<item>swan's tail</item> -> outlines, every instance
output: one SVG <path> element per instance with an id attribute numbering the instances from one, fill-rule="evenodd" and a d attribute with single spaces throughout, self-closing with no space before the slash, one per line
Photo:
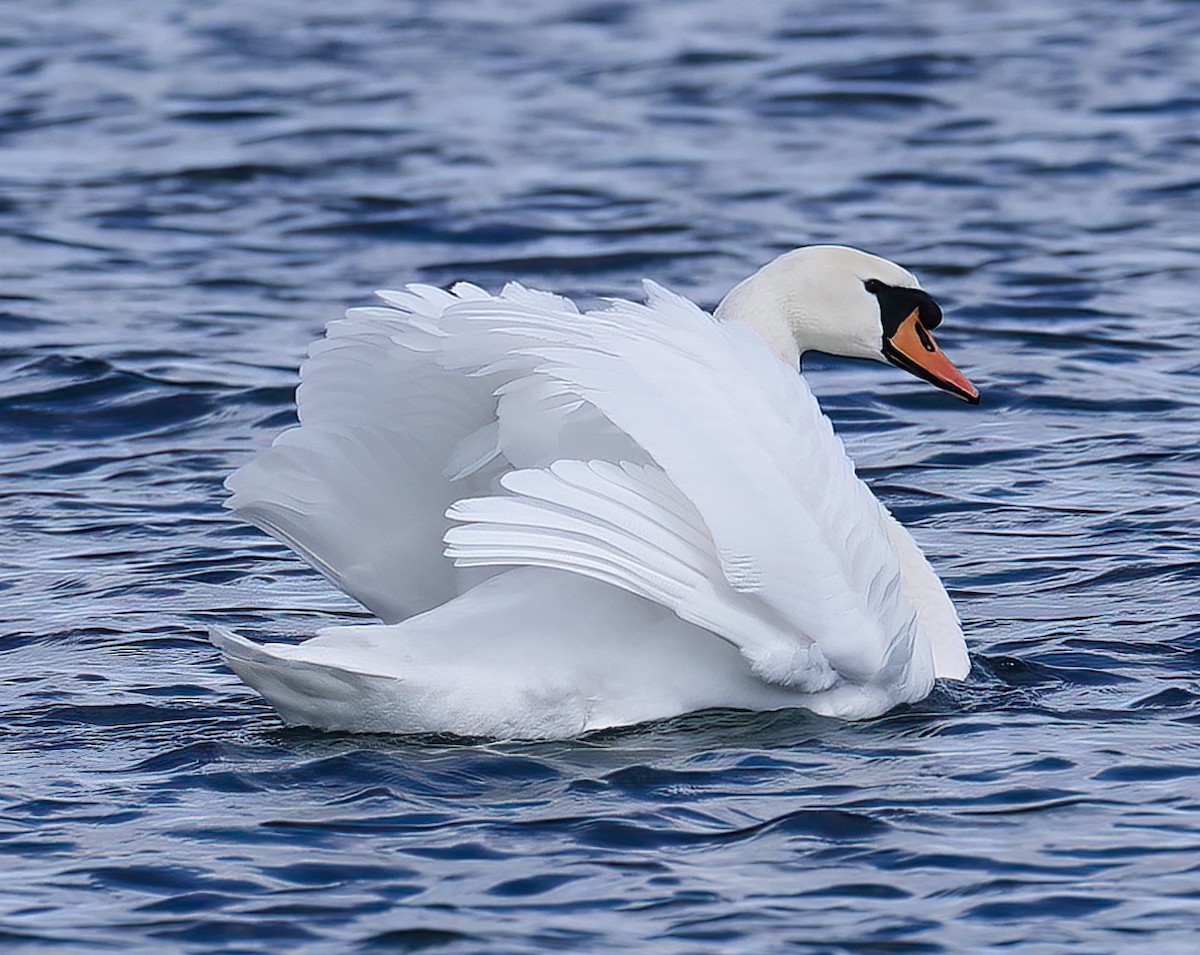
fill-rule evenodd
<path id="1" fill-rule="evenodd" d="M 388 717 L 396 715 L 400 679 L 365 673 L 328 663 L 304 659 L 297 655 L 298 646 L 287 644 L 258 644 L 226 628 L 214 626 L 209 631 L 209 639 L 221 653 L 226 663 L 242 680 L 265 698 L 277 711 L 285 723 L 326 729 L 370 732 L 395 725 Z"/>

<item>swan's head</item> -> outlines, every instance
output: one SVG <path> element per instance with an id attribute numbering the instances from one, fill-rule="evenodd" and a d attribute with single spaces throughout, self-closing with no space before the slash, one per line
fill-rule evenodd
<path id="1" fill-rule="evenodd" d="M 930 332 L 941 323 L 942 311 L 911 273 L 890 261 L 855 249 L 838 246 L 808 246 L 784 254 L 735 287 L 717 308 L 717 318 L 744 322 L 754 327 L 780 356 L 794 365 L 805 351 L 816 350 L 835 355 L 889 362 L 973 404 L 979 402 L 979 393 L 939 349 Z"/>

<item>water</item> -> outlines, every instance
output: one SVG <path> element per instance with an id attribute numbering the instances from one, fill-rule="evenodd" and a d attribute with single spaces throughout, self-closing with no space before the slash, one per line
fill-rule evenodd
<path id="1" fill-rule="evenodd" d="M 82 1 L 7 5 L 0 20 L 0 636 L 4 754 L 0 788 L 0 939 L 9 951 L 236 952 L 1100 952 L 1192 953 L 1200 917 L 1200 563 L 1198 329 L 1200 202 L 1200 16 L 1188 2 L 838 4 L 686 2 Z M 960 607 L 976 664 L 970 680 L 872 723 L 848 726 L 800 714 L 707 713 L 562 744 L 483 744 L 447 739 L 358 738 L 287 729 L 223 668 L 202 634 L 213 621 L 261 635 L 300 634 L 359 613 L 285 551 L 222 513 L 220 480 L 290 420 L 296 364 L 322 324 L 382 285 L 465 278 L 493 287 L 509 277 L 576 296 L 631 295 L 648 275 L 708 304 L 778 250 L 826 240 L 862 246 L 910 265 L 948 310 L 940 341 L 985 393 L 974 410 L 888 367 L 813 359 L 805 370 L 870 482 L 922 542 Z"/>

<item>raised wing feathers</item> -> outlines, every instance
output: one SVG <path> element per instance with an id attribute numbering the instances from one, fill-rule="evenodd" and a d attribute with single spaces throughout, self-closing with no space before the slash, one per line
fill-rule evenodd
<path id="1" fill-rule="evenodd" d="M 720 324 L 687 301 L 648 283 L 649 305 L 616 302 L 607 310 L 584 313 L 492 300 L 457 304 L 446 310 L 440 325 L 449 335 L 447 352 L 462 369 L 516 380 L 532 376 L 549 380 L 593 408 L 649 458 L 701 518 L 729 593 L 753 597 L 757 622 L 771 622 L 792 647 L 813 643 L 840 675 L 853 682 L 868 682 L 909 656 L 915 633 L 914 612 L 901 593 L 899 564 L 884 529 L 878 503 L 856 476 L 843 448 L 800 377 L 776 358 L 749 328 Z M 562 560 L 582 532 L 577 524 L 556 529 L 550 520 L 535 524 L 527 507 L 518 515 L 527 531 L 536 526 L 538 555 L 548 552 L 547 534 L 562 533 Z M 458 509 L 453 516 L 479 524 L 518 519 L 514 511 L 487 513 Z M 621 543 L 610 544 L 619 553 L 625 587 L 635 589 L 629 567 L 644 559 Z M 804 676 L 767 667 L 760 658 L 755 667 L 780 683 L 803 681 Z M 766 646 L 764 640 L 725 633 L 740 645 Z M 693 620 L 709 612 L 676 605 L 679 614 Z M 502 563 L 502 540 L 493 537 L 491 559 Z M 594 532 L 588 546 L 603 549 L 606 535 Z M 614 523 L 593 512 L 597 528 Z M 530 550 L 507 562 L 532 560 Z"/>
<path id="2" fill-rule="evenodd" d="M 284 541 L 387 622 L 403 618 L 452 598 L 465 584 L 453 565 L 474 568 L 524 564 L 573 571 L 653 600 L 737 646 L 762 679 L 814 694 L 851 685 L 915 687 L 932 679 L 930 662 L 913 648 L 917 625 L 883 511 L 862 483 L 802 379 L 745 326 L 722 324 L 684 299 L 647 282 L 648 304 L 614 303 L 607 309 L 582 313 L 566 299 L 509 284 L 498 297 L 463 283 L 448 292 L 420 284 L 378 294 L 391 307 L 353 310 L 313 347 L 298 394 L 301 427 L 283 434 L 272 448 L 230 478 L 230 507 Z"/>
<path id="3" fill-rule="evenodd" d="M 440 334 L 435 323 L 448 302 L 461 301 L 456 295 L 419 285 L 403 293 L 388 293 L 404 313 L 382 308 L 356 309 L 328 326 L 325 338 L 311 346 L 296 395 L 301 426 L 282 433 L 270 447 L 225 481 L 232 494 L 225 506 L 294 549 L 330 580 L 385 621 L 393 622 L 441 604 L 458 593 L 454 565 L 441 554 L 441 538 L 449 524 L 444 510 L 465 491 L 443 472 L 459 443 L 494 420 L 494 401 L 486 384 L 448 371 L 434 360 Z"/>
<path id="4" fill-rule="evenodd" d="M 698 512 L 657 467 L 625 463 L 561 461 L 545 469 L 510 472 L 501 482 L 508 494 L 458 501 L 448 515 L 462 523 L 446 533 L 447 553 L 463 566 L 522 564 L 570 571 L 610 583 L 666 606 L 683 619 L 708 629 L 737 647 L 763 679 L 809 692 L 825 690 L 837 679 L 821 652 L 805 636 L 788 633 L 760 603 L 732 590 L 722 573 L 714 544 Z"/>

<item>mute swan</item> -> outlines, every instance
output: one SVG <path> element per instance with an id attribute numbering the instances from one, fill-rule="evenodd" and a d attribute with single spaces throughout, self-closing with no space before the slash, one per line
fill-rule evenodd
<path id="1" fill-rule="evenodd" d="M 301 644 L 257 643 L 220 628 L 210 634 L 230 667 L 273 705 L 286 722 L 334 730 L 534 738 L 562 737 L 714 707 L 769 709 L 796 706 L 847 719 L 867 718 L 928 694 L 936 677 L 963 679 L 970 666 L 957 615 L 941 583 L 910 536 L 863 484 L 797 369 L 806 350 L 890 362 L 974 404 L 979 393 L 933 343 L 942 311 L 907 270 L 876 256 L 845 247 L 812 245 L 782 255 L 732 290 L 713 314 L 648 281 L 646 305 L 619 301 L 586 313 L 564 298 L 510 284 L 497 296 L 465 283 L 446 291 L 422 285 L 378 293 L 387 307 L 352 309 L 311 347 L 296 396 L 300 423 L 227 480 L 229 509 L 288 545 L 383 622 L 327 628 Z"/>

